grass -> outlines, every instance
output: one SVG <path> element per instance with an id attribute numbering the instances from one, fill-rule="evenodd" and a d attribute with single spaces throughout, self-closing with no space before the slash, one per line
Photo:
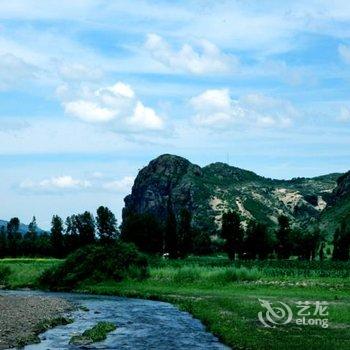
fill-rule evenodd
<path id="1" fill-rule="evenodd" d="M 181 309 L 189 312 L 200 320 L 225 343 L 235 349 L 346 349 L 350 348 L 350 294 L 349 263 L 315 262 L 284 261 L 248 262 L 236 263 L 234 267 L 225 257 L 192 257 L 182 261 L 153 261 L 149 278 L 143 281 L 127 280 L 118 283 L 107 281 L 99 284 L 81 285 L 79 290 L 87 292 L 145 298 L 167 301 L 178 305 Z M 264 299 L 273 302 L 284 302 L 291 306 L 296 314 L 296 301 L 329 301 L 329 328 L 325 329 L 319 326 L 299 326 L 294 323 L 274 328 L 264 328 L 258 320 L 258 311 L 263 311 L 258 299 Z"/>
<path id="2" fill-rule="evenodd" d="M 93 327 L 83 332 L 82 334 L 73 336 L 70 341 L 70 344 L 77 345 L 86 345 L 102 341 L 106 339 L 108 333 L 113 331 L 117 328 L 116 327 L 113 323 L 107 322 L 99 322 Z"/>
<path id="3" fill-rule="evenodd" d="M 156 267 L 151 270 L 151 280 L 164 283 L 170 283 L 171 285 L 184 284 L 197 284 L 215 287 L 231 282 L 240 281 L 252 281 L 257 280 L 263 275 L 256 269 L 248 269 L 244 267 L 237 268 L 233 267 L 206 267 L 193 265 L 190 265 L 177 268 L 171 267 Z"/>
<path id="4" fill-rule="evenodd" d="M 7 258 L 9 259 L 0 259 L 0 271 L 3 269 L 7 269 L 11 272 L 1 281 L 0 279 L 0 284 L 5 284 L 6 288 L 14 289 L 24 287 L 35 287 L 37 280 L 42 273 L 46 270 L 58 265 L 62 261 L 57 259 L 45 259 L 41 258 L 35 259 L 19 258 L 13 259 Z"/>
<path id="5" fill-rule="evenodd" d="M 234 265 L 223 256 L 214 257 L 193 257 L 183 260 L 172 261 L 156 259 L 152 259 L 149 278 L 142 280 L 130 279 L 119 282 L 105 281 L 99 284 L 91 283 L 79 286 L 79 291 L 103 294 L 128 296 L 167 301 L 178 305 L 181 309 L 189 312 L 199 319 L 226 344 L 236 349 L 321 349 L 350 349 L 350 263 L 283 261 L 241 262 Z M 291 306 L 296 314 L 296 301 L 329 301 L 329 329 L 318 326 L 300 326 L 293 323 L 275 328 L 264 328 L 258 320 L 258 313 L 263 310 L 258 299 L 264 299 L 273 302 L 284 302 Z M 23 263 L 19 261 L 13 263 L 10 281 L 24 282 L 29 280 L 13 276 L 20 271 L 14 265 Z M 48 262 L 34 262 L 26 265 L 42 271 L 48 267 Z M 32 271 L 30 276 L 38 276 L 38 271 Z M 36 281 L 31 281 L 29 285 L 34 286 Z M 60 261 L 52 261 L 53 266 Z"/>

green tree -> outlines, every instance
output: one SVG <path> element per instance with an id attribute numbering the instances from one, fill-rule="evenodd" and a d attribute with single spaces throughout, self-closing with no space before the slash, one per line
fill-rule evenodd
<path id="1" fill-rule="evenodd" d="M 59 258 L 64 256 L 65 254 L 63 240 L 63 223 L 62 219 L 58 216 L 54 215 L 52 219 L 51 226 L 51 239 L 52 255 Z"/>
<path id="2" fill-rule="evenodd" d="M 15 217 L 10 219 L 10 220 L 7 224 L 7 234 L 8 250 L 8 254 L 11 256 L 15 257 L 21 254 L 21 250 L 22 236 L 19 231 L 20 223 L 19 218 Z"/>
<path id="3" fill-rule="evenodd" d="M 172 196 L 169 196 L 167 206 L 167 217 L 165 229 L 165 252 L 169 254 L 169 258 L 177 258 L 179 254 L 178 253 L 178 246 L 177 227 L 177 223 L 173 208 L 171 197 Z"/>
<path id="4" fill-rule="evenodd" d="M 6 231 L 4 226 L 1 226 L 0 231 L 0 258 L 2 258 L 6 256 L 7 255 L 8 247 L 7 242 L 7 238 Z"/>
<path id="5" fill-rule="evenodd" d="M 48 256 L 52 255 L 51 237 L 47 232 L 44 232 L 37 236 L 36 243 L 36 252 L 38 256 Z"/>
<path id="6" fill-rule="evenodd" d="M 276 249 L 277 251 L 277 255 L 279 259 L 287 259 L 291 256 L 293 247 L 292 231 L 290 227 L 289 218 L 284 215 L 280 215 L 278 219 L 279 226 L 276 233 L 277 241 L 277 245 Z"/>
<path id="7" fill-rule="evenodd" d="M 192 250 L 193 246 L 193 240 L 191 223 L 192 219 L 191 214 L 188 209 L 184 208 L 183 208 L 180 213 L 180 218 L 178 231 L 179 251 L 180 256 L 183 257 L 187 256 Z"/>
<path id="8" fill-rule="evenodd" d="M 241 221 L 239 215 L 234 211 L 230 211 L 223 214 L 222 219 L 222 223 L 221 236 L 225 241 L 224 248 L 228 255 L 229 259 L 234 260 L 237 254 L 241 254 L 243 246 L 243 241 L 244 233 L 241 227 Z"/>
<path id="9" fill-rule="evenodd" d="M 110 211 L 107 207 L 101 206 L 97 209 L 97 215 L 96 219 L 98 234 L 101 241 L 102 242 L 109 243 L 117 238 L 118 233 L 117 222 L 116 218 L 112 211 Z"/>
<path id="10" fill-rule="evenodd" d="M 322 243 L 324 239 L 319 228 L 312 230 L 305 230 L 302 232 L 299 230 L 294 230 L 293 238 L 294 244 L 294 253 L 298 256 L 300 260 L 314 260 L 318 251 L 319 251 Z"/>
<path id="11" fill-rule="evenodd" d="M 74 251 L 80 247 L 80 240 L 77 225 L 77 220 L 76 215 L 72 215 L 68 217 L 67 216 L 65 223 L 65 228 L 66 226 L 64 238 L 65 241 L 66 253 L 69 254 Z"/>
<path id="12" fill-rule="evenodd" d="M 76 216 L 76 220 L 77 228 L 79 233 L 79 237 L 81 246 L 87 245 L 95 242 L 95 228 L 96 226 L 95 221 L 93 216 L 90 212 L 86 211 L 82 214 L 80 214 Z"/>
<path id="13" fill-rule="evenodd" d="M 249 259 L 254 259 L 258 258 L 261 260 L 266 259 L 268 255 L 271 251 L 272 245 L 271 239 L 266 224 L 258 223 L 254 221 L 249 221 L 246 232 L 246 236 L 244 244 L 245 250 L 245 257 Z"/>
<path id="14" fill-rule="evenodd" d="M 209 233 L 195 228 L 193 228 L 192 231 L 192 250 L 193 254 L 200 255 L 207 255 L 212 253 L 213 252 L 212 248 L 212 244 Z"/>
<path id="15" fill-rule="evenodd" d="M 26 255 L 31 256 L 35 256 L 37 252 L 36 251 L 37 246 L 36 242 L 37 238 L 37 225 L 35 215 L 32 220 L 28 226 L 28 230 L 25 234 L 23 238 L 23 254 Z"/>
<path id="16" fill-rule="evenodd" d="M 126 242 L 134 243 L 141 251 L 149 253 L 163 253 L 163 230 L 160 224 L 156 218 L 152 215 L 147 213 L 143 214 L 130 213 L 130 214 L 125 216 L 121 228 L 121 239 Z"/>
<path id="17" fill-rule="evenodd" d="M 332 259 L 335 260 L 344 261 L 348 261 L 350 256 L 350 217 L 347 217 L 347 218 L 343 220 L 340 226 L 336 231 L 334 235 L 333 242 L 333 247 L 334 245 Z"/>

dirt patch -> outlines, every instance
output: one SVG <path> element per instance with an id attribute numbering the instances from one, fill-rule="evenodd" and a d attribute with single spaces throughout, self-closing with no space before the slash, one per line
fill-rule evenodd
<path id="1" fill-rule="evenodd" d="M 43 297 L 37 296 L 23 297 L 0 295 L 0 350 L 25 344 L 38 341 L 37 334 L 51 327 L 59 324 L 63 324 L 68 321 L 61 316 L 74 309 L 73 305 L 63 299 L 51 297 Z"/>

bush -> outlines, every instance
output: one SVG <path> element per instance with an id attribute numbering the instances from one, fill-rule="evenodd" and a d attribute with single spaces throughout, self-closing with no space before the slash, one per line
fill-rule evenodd
<path id="1" fill-rule="evenodd" d="M 6 284 L 8 280 L 8 278 L 11 273 L 11 269 L 7 266 L 0 266 L 0 284 Z"/>
<path id="2" fill-rule="evenodd" d="M 148 273 L 148 264 L 146 258 L 138 251 L 134 245 L 118 241 L 108 245 L 92 245 L 84 247 L 69 255 L 63 263 L 43 273 L 38 282 L 43 286 L 55 290 L 68 290 L 73 288 L 85 281 L 99 282 L 105 280 L 121 281 L 123 279 L 128 278 L 141 279 L 147 277 Z"/>

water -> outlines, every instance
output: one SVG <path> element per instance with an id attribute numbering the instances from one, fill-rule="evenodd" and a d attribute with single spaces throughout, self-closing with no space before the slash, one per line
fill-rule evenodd
<path id="1" fill-rule="evenodd" d="M 72 324 L 56 327 L 40 335 L 41 343 L 26 346 L 24 350 L 33 350 L 78 349 L 79 347 L 68 344 L 71 336 L 84 331 L 100 321 L 108 321 L 116 324 L 117 329 L 109 334 L 105 341 L 82 347 L 80 349 L 122 349 L 143 350 L 147 349 L 168 350 L 178 349 L 205 350 L 225 350 L 230 349 L 220 343 L 216 337 L 206 331 L 203 325 L 186 312 L 181 312 L 171 304 L 162 302 L 128 298 L 102 296 L 66 293 L 50 293 L 42 292 L 22 291 L 9 293 L 17 295 L 40 295 L 60 297 L 87 307 L 89 311 L 76 311 L 72 313 L 74 320 Z"/>

